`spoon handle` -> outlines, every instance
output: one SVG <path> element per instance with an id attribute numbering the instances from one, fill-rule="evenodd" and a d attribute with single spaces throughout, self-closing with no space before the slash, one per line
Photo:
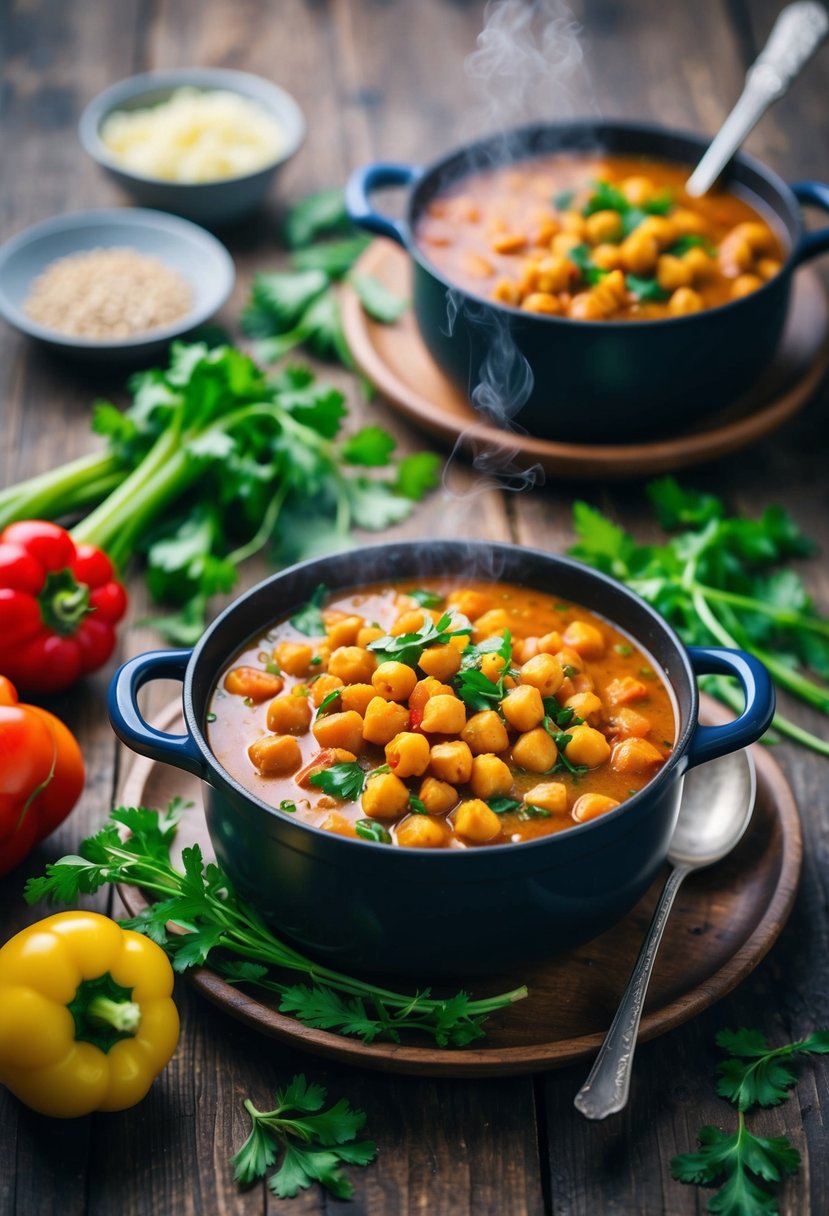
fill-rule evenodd
<path id="1" fill-rule="evenodd" d="M 660 941 L 678 889 L 691 868 L 685 866 L 678 866 L 670 872 L 636 963 L 613 1020 L 588 1077 L 574 1101 L 575 1108 L 588 1119 L 599 1120 L 623 1109 L 628 1099 L 632 1064 L 643 1006 Z"/>
<path id="2" fill-rule="evenodd" d="M 748 72 L 743 92 L 686 184 L 686 192 L 693 197 L 700 197 L 711 187 L 727 163 L 768 107 L 783 95 L 802 68 L 815 52 L 829 31 L 829 16 L 823 5 L 814 0 L 798 0 L 782 10 L 774 25 L 766 45 Z"/>

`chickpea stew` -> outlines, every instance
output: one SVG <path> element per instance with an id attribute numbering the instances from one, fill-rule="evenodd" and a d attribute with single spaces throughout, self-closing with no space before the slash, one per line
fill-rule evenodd
<path id="1" fill-rule="evenodd" d="M 779 236 L 750 204 L 739 196 L 716 190 L 697 200 L 683 191 L 691 167 L 636 157 L 543 156 L 470 174 L 432 198 L 416 225 L 417 245 L 446 278 L 472 294 L 533 313 L 583 320 L 650 320 L 675 317 L 718 306 L 751 293 L 780 270 L 785 254 Z"/>
<path id="2" fill-rule="evenodd" d="M 670 757 L 677 732 L 672 695 L 647 653 L 607 620 L 550 594 L 505 583 L 427 578 L 423 582 L 370 587 L 331 598 L 322 586 L 309 605 L 239 653 L 221 675 L 210 701 L 206 732 L 217 761 L 250 792 L 281 811 L 332 833 L 406 847 L 463 848 L 532 840 L 577 825 L 613 809 L 644 786 Z"/>

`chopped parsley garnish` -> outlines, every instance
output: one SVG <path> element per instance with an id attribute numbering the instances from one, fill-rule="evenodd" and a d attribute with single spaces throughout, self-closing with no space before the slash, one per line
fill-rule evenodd
<path id="1" fill-rule="evenodd" d="M 681 257 L 691 249 L 696 247 L 701 248 L 709 257 L 714 258 L 717 253 L 716 246 L 709 239 L 697 234 L 682 234 L 665 252 L 671 255 Z"/>
<path id="2" fill-rule="evenodd" d="M 575 246 L 567 252 L 566 256 L 578 269 L 583 280 L 589 286 L 593 286 L 600 282 L 609 272 L 598 267 L 591 260 L 591 248 L 586 244 L 580 244 Z"/>
<path id="3" fill-rule="evenodd" d="M 423 589 L 414 589 L 407 592 L 408 597 L 412 599 L 420 606 L 426 608 L 438 608 L 443 606 L 445 597 L 439 593 Z"/>
<path id="4" fill-rule="evenodd" d="M 624 643 L 618 643 L 620 644 L 615 644 L 613 648 L 615 652 L 621 656 L 626 657 L 630 656 L 633 652 L 633 648 L 629 645 Z"/>
<path id="5" fill-rule="evenodd" d="M 444 613 L 436 624 L 424 613 L 424 623 L 418 631 L 397 636 L 385 635 L 370 643 L 368 649 L 384 661 L 394 660 L 411 667 L 416 666 L 424 650 L 429 646 L 444 644 L 454 637 L 469 635 L 469 627 L 450 629 L 452 619 L 450 613 Z"/>
<path id="6" fill-rule="evenodd" d="M 287 800 L 282 800 L 279 804 L 279 810 L 288 813 L 294 813 L 297 811 L 297 807 L 294 802 Z"/>
<path id="7" fill-rule="evenodd" d="M 542 699 L 546 718 L 551 720 L 557 728 L 564 729 L 571 726 L 583 724 L 583 719 L 576 715 L 575 710 L 570 707 L 561 707 L 554 695 Z"/>
<path id="8" fill-rule="evenodd" d="M 572 189 L 560 191 L 554 194 L 552 198 L 553 205 L 557 210 L 564 211 L 570 208 L 576 196 L 576 191 Z"/>
<path id="9" fill-rule="evenodd" d="M 335 689 L 324 697 L 324 698 L 316 710 L 315 718 L 317 718 L 324 714 L 328 707 L 340 697 L 341 691 L 340 689 Z"/>
<path id="10" fill-rule="evenodd" d="M 388 844 L 391 843 L 392 838 L 389 832 L 382 824 L 375 820 L 368 818 L 357 820 L 354 827 L 357 835 L 364 839 L 380 843 Z"/>
<path id="11" fill-rule="evenodd" d="M 642 222 L 650 215 L 666 215 L 673 205 L 673 198 L 669 192 L 663 191 L 653 195 L 643 203 L 636 205 L 630 202 L 619 188 L 605 181 L 596 181 L 593 185 L 593 192 L 582 211 L 583 216 L 589 216 L 600 211 L 614 210 L 621 216 L 621 239 L 625 238 Z"/>
<path id="12" fill-rule="evenodd" d="M 671 293 L 662 288 L 656 278 L 643 278 L 628 272 L 625 276 L 625 283 L 628 290 L 638 301 L 649 302 L 657 302 L 667 300 Z"/>
<path id="13" fill-rule="evenodd" d="M 269 674 L 273 674 L 277 675 L 281 674 L 281 669 L 278 663 L 272 659 L 268 659 L 264 665 L 264 670 Z"/>
<path id="14" fill-rule="evenodd" d="M 572 739 L 572 735 L 565 732 L 561 732 L 551 717 L 545 716 L 542 725 L 553 740 L 558 749 L 558 756 L 556 762 L 548 772 L 551 774 L 565 770 L 574 775 L 579 776 L 585 774 L 588 770 L 587 766 L 573 764 L 566 756 L 565 749 Z"/>
<path id="15" fill-rule="evenodd" d="M 487 804 L 492 811 L 498 815 L 509 813 L 515 813 L 519 819 L 525 820 L 533 818 L 551 818 L 551 813 L 542 807 L 505 797 L 490 799 Z"/>
<path id="16" fill-rule="evenodd" d="M 321 611 L 321 607 L 328 595 L 328 589 L 325 584 L 319 584 L 314 591 L 308 602 L 290 618 L 291 624 L 300 632 L 308 636 L 318 636 L 325 633 L 325 625 Z"/>
<path id="17" fill-rule="evenodd" d="M 330 766 L 310 775 L 308 779 L 309 784 L 321 789 L 328 795 L 347 801 L 356 801 L 362 794 L 367 774 L 358 762 L 344 762 Z"/>
<path id="18" fill-rule="evenodd" d="M 462 654 L 460 671 L 453 677 L 452 683 L 459 699 L 475 712 L 495 708 L 506 695 L 505 678 L 509 674 L 512 655 L 511 634 L 507 629 L 503 636 L 493 636 L 477 644 L 465 646 Z M 488 654 L 494 654 L 503 658 L 503 666 L 497 681 L 493 681 L 480 670 L 481 660 Z"/>
<path id="19" fill-rule="evenodd" d="M 423 801 L 420 799 L 412 795 L 410 796 L 408 809 L 410 813 L 423 815 L 429 813 Z"/>

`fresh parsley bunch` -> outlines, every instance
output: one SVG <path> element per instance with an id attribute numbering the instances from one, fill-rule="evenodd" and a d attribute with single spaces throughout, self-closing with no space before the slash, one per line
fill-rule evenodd
<path id="1" fill-rule="evenodd" d="M 687 644 L 733 646 L 752 652 L 766 665 L 778 686 L 829 716 L 829 620 L 817 612 L 798 574 L 786 562 L 814 554 L 815 547 L 780 506 L 769 506 L 758 520 L 728 514 L 720 498 L 684 489 L 671 476 L 652 482 L 646 490 L 662 526 L 674 533 L 663 545 L 638 545 L 633 536 L 585 502 L 575 502 L 572 515 L 578 539 L 569 554 L 625 583 L 661 613 Z M 820 753 L 829 756 L 828 741 L 777 714 L 774 728 Z M 731 685 L 720 677 L 710 677 L 705 686 L 735 709 L 741 707 Z"/>
<path id="2" fill-rule="evenodd" d="M 294 1077 L 285 1089 L 277 1091 L 275 1109 L 260 1112 L 249 1098 L 243 1104 L 253 1124 L 248 1139 L 231 1159 L 237 1181 L 246 1186 L 265 1176 L 281 1152 L 282 1157 L 279 1169 L 268 1180 L 268 1187 L 280 1198 L 292 1198 L 316 1181 L 339 1199 L 346 1200 L 353 1196 L 353 1184 L 341 1171 L 342 1164 L 366 1166 L 376 1158 L 376 1145 L 370 1140 L 356 1142 L 356 1136 L 365 1123 L 365 1112 L 352 1111 L 344 1098 L 326 1111 L 322 1111 L 327 1091 L 319 1084 L 309 1083 L 301 1073 Z"/>
<path id="3" fill-rule="evenodd" d="M 719 1188 L 707 1205 L 707 1210 L 720 1216 L 776 1216 L 779 1210 L 775 1196 L 768 1190 L 768 1184 L 780 1182 L 786 1174 L 796 1172 L 801 1157 L 786 1137 L 765 1138 L 753 1134 L 746 1125 L 745 1112 L 754 1105 L 768 1107 L 784 1102 L 797 1079 L 795 1073 L 783 1061 L 797 1055 L 829 1053 L 829 1031 L 818 1031 L 801 1040 L 773 1049 L 757 1030 L 741 1029 L 736 1031 L 724 1030 L 716 1036 L 716 1043 L 729 1054 L 718 1067 L 718 1092 L 736 1106 L 738 1111 L 736 1131 L 728 1133 L 710 1125 L 702 1127 L 697 1135 L 698 1150 L 673 1157 L 671 1168 L 673 1177 L 682 1182 Z"/>

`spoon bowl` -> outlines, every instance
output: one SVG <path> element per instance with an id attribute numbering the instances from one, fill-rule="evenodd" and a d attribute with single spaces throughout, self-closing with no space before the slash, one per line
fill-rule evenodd
<path id="1" fill-rule="evenodd" d="M 637 1036 L 646 994 L 661 938 L 677 892 L 688 874 L 716 863 L 730 853 L 745 833 L 752 815 L 756 793 L 756 772 L 750 752 L 743 750 L 723 756 L 690 771 L 685 778 L 679 813 L 668 853 L 668 860 L 672 867 L 638 958 L 615 1015 L 589 1076 L 574 1100 L 575 1107 L 588 1119 L 599 1120 L 623 1109 L 627 1102 Z"/>

